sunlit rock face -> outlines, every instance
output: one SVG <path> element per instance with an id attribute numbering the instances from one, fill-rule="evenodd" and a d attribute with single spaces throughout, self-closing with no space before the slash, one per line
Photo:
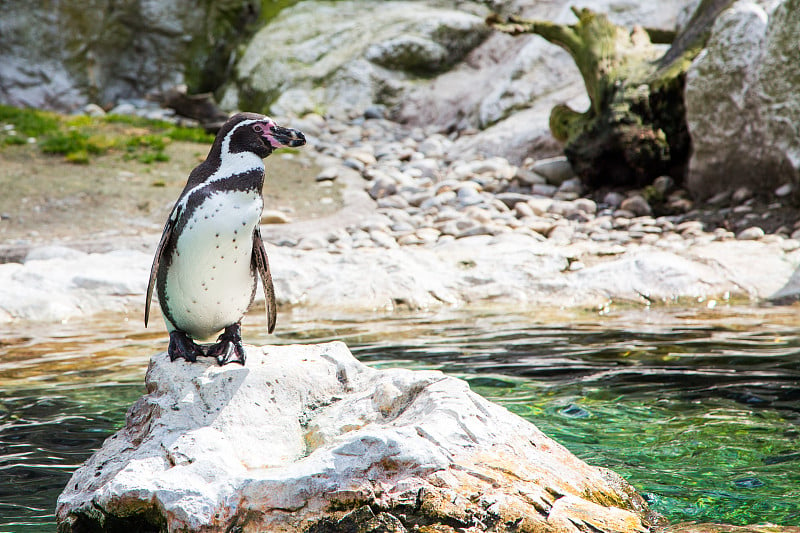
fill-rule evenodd
<path id="1" fill-rule="evenodd" d="M 246 27 L 258 18 L 258 5 L 247 0 L 197 3 L 186 0 L 171 1 L 151 0 L 98 1 L 76 0 L 61 2 L 35 0 L 28 2 L 4 2 L 0 20 L 0 102 L 12 105 L 71 111 L 91 102 L 106 106 L 127 98 L 143 98 L 150 92 L 187 82 L 195 89 L 208 90 L 223 77 L 230 53 L 247 34 Z"/>
<path id="2" fill-rule="evenodd" d="M 119 530 L 135 525 L 141 530 L 188 531 L 340 531 L 345 523 L 381 524 L 381 531 L 407 531 L 418 525 L 438 527 L 437 531 L 473 530 L 478 531 L 642 531 L 651 519 L 642 498 L 618 475 L 582 462 L 525 420 L 471 392 L 465 382 L 434 371 L 378 370 L 359 363 L 342 342 L 315 345 L 247 347 L 247 365 L 218 367 L 211 361 L 171 363 L 166 353 L 153 356 L 146 379 L 147 393 L 129 410 L 126 426 L 106 441 L 101 449 L 76 471 L 58 500 L 59 531 L 86 531 L 102 527 Z"/>
<path id="3" fill-rule="evenodd" d="M 223 107 L 257 109 L 281 114 L 320 111 L 342 117 L 360 115 L 372 104 L 393 104 L 410 86 L 446 69 L 461 59 L 487 36 L 489 31 L 482 17 L 468 10 L 478 10 L 477 3 L 464 2 L 466 9 L 436 7 L 427 2 L 353 0 L 333 2 L 302 2 L 285 10 L 256 34 L 237 63 L 232 80 L 226 86 L 222 100 Z"/>
<path id="4" fill-rule="evenodd" d="M 800 3 L 796 0 L 763 2 L 738 1 L 718 17 L 706 48 L 697 58 L 687 74 L 686 98 L 687 120 L 694 150 L 689 166 L 688 187 L 697 197 L 706 198 L 719 192 L 745 186 L 754 191 L 769 192 L 784 184 L 797 184 L 800 168 L 800 136 L 797 129 L 800 122 L 800 100 L 797 96 L 797 88 L 800 84 L 800 68 L 797 61 L 797 36 L 800 31 Z"/>
<path id="5" fill-rule="evenodd" d="M 562 147 L 552 136 L 549 129 L 549 115 L 554 105 L 567 103 L 575 109 L 587 109 L 589 104 L 583 81 L 574 62 L 567 52 L 535 35 L 512 36 L 494 32 L 452 69 L 436 77 L 429 83 L 416 85 L 398 104 L 395 115 L 398 120 L 417 126 L 435 126 L 442 131 L 479 131 L 475 134 L 460 136 L 449 151 L 450 157 L 501 156 L 518 165 L 527 157 L 547 157 L 562 153 Z M 697 0 L 670 0 L 659 2 L 588 0 L 579 3 L 567 2 L 534 2 L 519 0 L 496 0 L 488 3 L 490 9 L 506 14 L 520 14 L 528 19 L 549 20 L 562 24 L 574 24 L 576 20 L 571 7 L 588 8 L 607 15 L 615 23 L 631 28 L 635 25 L 671 30 L 683 23 L 696 4 Z"/>

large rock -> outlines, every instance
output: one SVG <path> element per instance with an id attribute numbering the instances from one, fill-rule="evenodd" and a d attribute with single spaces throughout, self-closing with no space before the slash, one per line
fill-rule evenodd
<path id="1" fill-rule="evenodd" d="M 740 0 L 718 17 L 706 48 L 695 60 L 687 74 L 686 97 L 687 121 L 694 149 L 689 166 L 688 187 L 698 198 L 706 198 L 724 190 L 729 191 L 744 186 L 756 191 L 768 192 L 785 183 L 797 184 L 800 170 L 800 137 L 797 133 L 797 125 L 800 121 L 800 98 L 796 89 L 800 84 L 800 63 L 791 58 L 796 58 L 800 31 L 800 0 L 785 0 L 758 2 Z"/>
<path id="2" fill-rule="evenodd" d="M 248 0 L 232 0 L 199 4 L 188 0 L 171 1 L 151 0 L 98 1 L 74 0 L 63 2 L 34 0 L 29 2 L 4 2 L 0 19 L 0 101 L 6 104 L 72 111 L 90 102 L 109 106 L 122 98 L 144 98 L 148 92 L 187 82 L 195 89 L 208 90 L 224 77 L 230 54 L 248 33 L 244 29 L 258 18 L 258 8 Z"/>
<path id="3" fill-rule="evenodd" d="M 222 101 L 223 107 L 259 110 L 282 114 L 322 110 L 334 116 L 356 116 L 375 104 L 393 105 L 413 83 L 449 67 L 482 41 L 489 32 L 481 17 L 462 10 L 434 7 L 425 2 L 350 0 L 333 2 L 306 1 L 286 9 L 256 34 L 237 63 L 232 80 L 227 84 Z M 464 7 L 478 10 L 477 3 L 466 2 Z"/>
<path id="4" fill-rule="evenodd" d="M 344 524 L 362 523 L 363 531 L 408 531 L 418 524 L 436 531 L 643 532 L 652 519 L 643 500 L 622 478 L 608 470 L 588 466 L 525 420 L 471 392 L 466 382 L 431 371 L 377 370 L 359 363 L 342 342 L 318 345 L 247 347 L 247 365 L 219 367 L 209 361 L 171 363 L 165 352 L 153 357 L 146 377 L 147 394 L 130 409 L 125 427 L 107 440 L 101 449 L 75 472 L 58 500 L 57 514 L 60 532 L 105 530 L 220 531 L 340 531 Z"/>
<path id="5" fill-rule="evenodd" d="M 437 77 L 428 84 L 420 84 L 400 102 L 395 113 L 398 120 L 421 126 L 433 125 L 442 131 L 477 129 L 481 131 L 475 135 L 465 135 L 458 139 L 451 151 L 452 158 L 474 155 L 501 156 L 518 165 L 527 156 L 542 157 L 560 153 L 560 147 L 549 133 L 549 116 L 553 105 L 567 103 L 575 109 L 585 109 L 589 104 L 583 82 L 574 62 L 566 52 L 535 35 L 512 37 L 502 34 L 493 34 L 453 69 Z M 613 22 L 630 27 L 637 25 L 668 29 L 674 29 L 682 15 L 696 4 L 696 0 L 672 0 L 656 3 L 632 1 L 587 0 L 578 5 L 608 14 Z M 529 19 L 550 20 L 571 25 L 576 20 L 570 9 L 574 4 L 561 2 L 529 2 L 508 0 L 491 2 L 491 7 L 499 12 L 520 14 Z"/>
<path id="6" fill-rule="evenodd" d="M 324 249 L 303 250 L 296 247 L 267 245 L 279 305 L 301 306 L 322 313 L 334 311 L 359 313 L 395 309 L 427 309 L 484 304 L 511 305 L 518 309 L 601 306 L 610 301 L 647 303 L 690 299 L 751 298 L 755 300 L 769 298 L 787 284 L 800 264 L 800 250 L 784 252 L 779 243 L 756 241 L 718 241 L 671 251 L 652 246 L 628 244 L 625 252 L 603 242 L 584 241 L 571 244 L 538 240 L 527 235 L 510 232 L 494 236 L 480 234 L 430 246 L 405 246 L 389 249 L 377 247 L 356 248 L 344 253 L 331 253 Z M 127 311 L 140 318 L 152 253 L 121 251 L 114 252 L 32 259 L 23 264 L 14 263 L 0 264 L 0 324 L 18 319 L 60 321 L 107 311 Z M 293 224 L 262 228 L 266 239 L 273 234 L 290 236 Z M 587 266 L 581 270 L 569 270 L 570 262 L 578 258 Z M 325 242 L 325 230 L 305 234 Z"/>

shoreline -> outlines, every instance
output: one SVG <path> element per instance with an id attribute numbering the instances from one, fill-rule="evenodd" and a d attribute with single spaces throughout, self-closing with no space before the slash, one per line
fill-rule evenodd
<path id="1" fill-rule="evenodd" d="M 794 275 L 800 264 L 800 246 L 794 226 L 786 225 L 769 234 L 757 225 L 774 205 L 760 213 L 752 195 L 737 191 L 739 205 L 717 208 L 717 214 L 735 216 L 746 228 L 737 232 L 704 226 L 697 211 L 671 216 L 653 216 L 641 194 L 607 193 L 605 200 L 618 200 L 616 207 L 585 195 L 578 179 L 564 174 L 564 163 L 554 159 L 543 163 L 561 167 L 561 185 L 550 183 L 536 161 L 517 167 L 500 158 L 485 159 L 450 153 L 448 138 L 380 119 L 358 119 L 347 123 L 314 115 L 285 121 L 309 134 L 308 156 L 320 170 L 315 179 L 323 197 L 327 186 L 336 187 L 344 207 L 329 215 L 261 226 L 271 263 L 279 305 L 360 312 L 425 310 L 486 304 L 507 305 L 520 311 L 539 307 L 600 309 L 616 302 L 640 305 L 737 300 L 795 299 L 800 289 Z M 147 278 L 158 235 L 144 230 L 137 236 L 84 241 L 83 250 L 57 244 L 18 250 L 21 262 L 0 263 L 0 323 L 70 319 L 108 311 L 137 312 L 142 307 Z M 672 196 L 685 199 L 677 188 Z"/>

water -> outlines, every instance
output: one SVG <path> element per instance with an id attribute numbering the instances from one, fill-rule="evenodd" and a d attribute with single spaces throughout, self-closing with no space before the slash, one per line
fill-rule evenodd
<path id="1" fill-rule="evenodd" d="M 262 312 L 255 312 L 243 325 L 247 343 L 288 343 L 344 340 L 359 359 L 373 366 L 437 369 L 468 380 L 474 390 L 528 419 L 590 464 L 609 467 L 626 477 L 650 502 L 652 507 L 673 521 L 694 520 L 741 524 L 767 522 L 800 526 L 800 319 L 793 308 L 733 307 L 710 309 L 623 309 L 608 313 L 566 312 L 545 315 L 484 312 L 322 319 L 298 312 L 281 314 L 278 337 L 265 337 Z M 137 320 L 112 315 L 103 321 L 0 330 L 0 532 L 24 533 L 54 530 L 54 502 L 73 470 L 123 424 L 126 408 L 144 392 L 142 381 L 149 356 L 165 347 L 166 336 L 160 326 L 144 331 Z"/>

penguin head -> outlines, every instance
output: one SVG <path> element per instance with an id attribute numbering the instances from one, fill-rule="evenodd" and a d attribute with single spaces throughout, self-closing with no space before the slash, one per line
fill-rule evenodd
<path id="1" fill-rule="evenodd" d="M 251 152 L 263 158 L 271 154 L 274 149 L 285 147 L 296 147 L 304 145 L 306 141 L 302 132 L 292 129 L 279 126 L 269 117 L 253 113 L 238 113 L 230 118 L 218 132 L 217 139 L 221 139 L 223 146 L 227 144 L 228 153 Z"/>

